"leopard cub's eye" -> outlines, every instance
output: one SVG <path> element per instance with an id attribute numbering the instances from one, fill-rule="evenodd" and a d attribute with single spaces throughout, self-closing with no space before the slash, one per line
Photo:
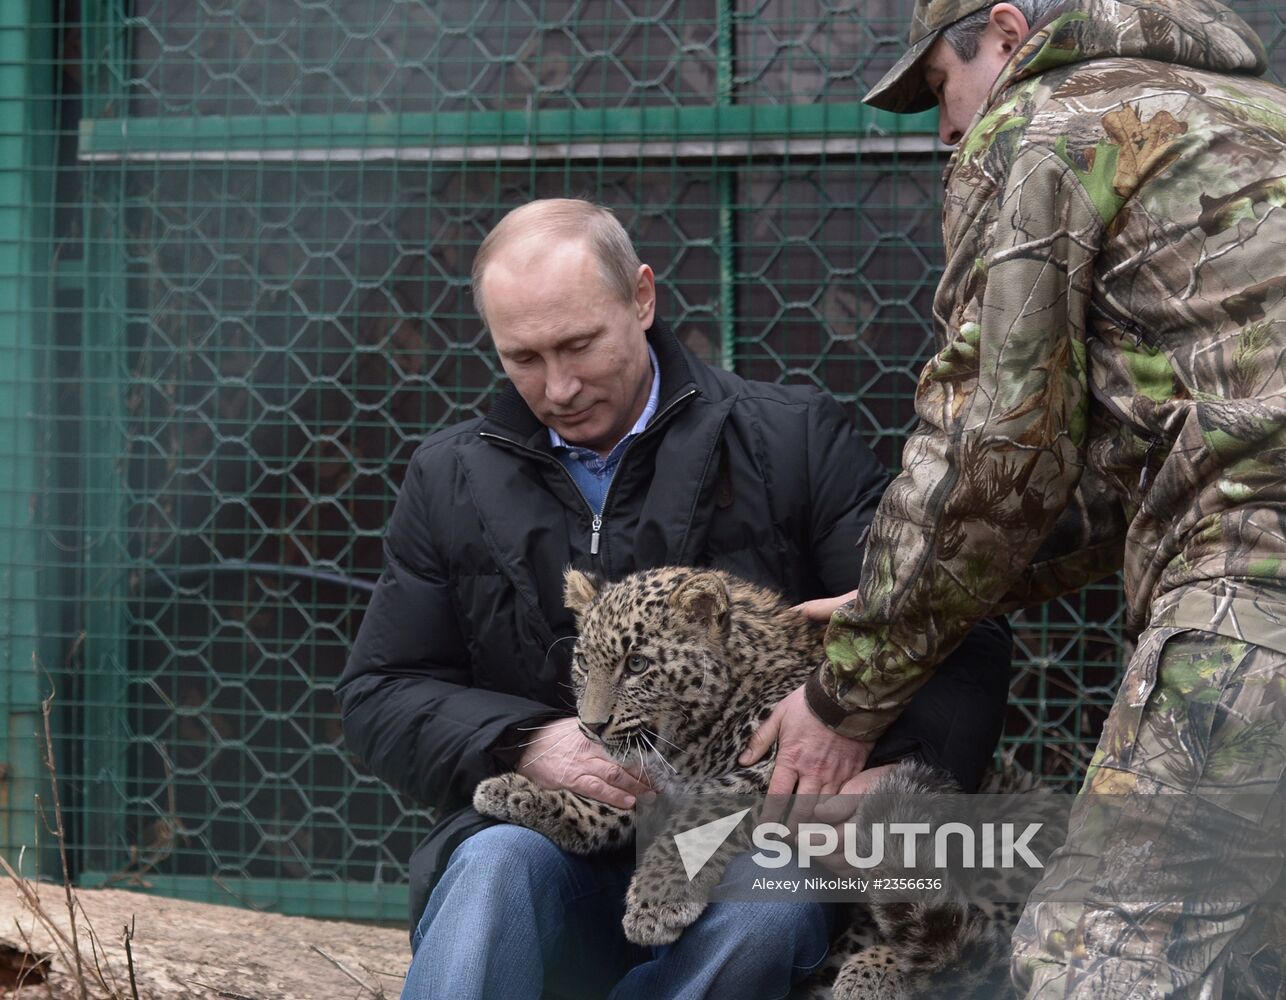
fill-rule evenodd
<path id="1" fill-rule="evenodd" d="M 631 673 L 640 673 L 647 669 L 650 664 L 648 658 L 639 653 L 635 652 L 627 656 L 626 665 L 626 669 Z"/>

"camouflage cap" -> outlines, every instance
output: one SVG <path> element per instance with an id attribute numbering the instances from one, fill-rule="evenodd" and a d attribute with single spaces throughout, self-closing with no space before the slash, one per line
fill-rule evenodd
<path id="1" fill-rule="evenodd" d="M 863 98 L 864 103 L 885 110 L 902 113 L 924 111 L 936 105 L 936 100 L 924 85 L 922 61 L 942 29 L 971 14 L 994 5 L 998 0 L 915 0 L 908 50 L 884 77 Z"/>

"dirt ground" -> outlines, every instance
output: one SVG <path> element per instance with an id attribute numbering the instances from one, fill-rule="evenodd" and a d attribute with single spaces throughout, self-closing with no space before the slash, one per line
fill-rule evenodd
<path id="1" fill-rule="evenodd" d="M 71 944 L 70 919 L 62 886 L 51 884 L 19 883 L 3 878 L 0 896 L 0 996 L 25 1000 L 91 997 L 108 1000 L 177 1000 L 397 1000 L 410 950 L 405 930 L 253 912 L 232 907 L 189 902 L 122 890 L 78 890 L 77 936 L 83 966 L 78 980 Z M 131 986 L 124 930 L 133 925 L 131 948 L 135 983 Z M 44 922 L 34 914 L 36 906 L 45 916 Z M 82 995 L 79 979 L 89 988 Z"/>

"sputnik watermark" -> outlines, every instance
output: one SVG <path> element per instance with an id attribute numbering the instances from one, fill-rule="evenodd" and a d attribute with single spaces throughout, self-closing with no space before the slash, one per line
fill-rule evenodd
<path id="1" fill-rule="evenodd" d="M 761 868 L 773 870 L 789 866 L 807 869 L 816 861 L 834 856 L 842 849 L 843 860 L 852 870 L 867 871 L 899 858 L 894 842 L 901 841 L 900 861 L 907 869 L 1015 869 L 1020 863 L 1031 869 L 1042 869 L 1045 865 L 1029 846 L 1044 825 L 1034 821 L 1021 826 L 1009 822 L 972 825 L 956 822 L 936 826 L 926 822 L 877 823 L 861 828 L 850 822 L 839 827 L 820 823 L 802 823 L 794 830 L 779 822 L 757 823 L 751 834 L 752 861 Z M 693 880 L 750 812 L 749 807 L 672 836 L 689 880 Z M 930 857 L 922 856 L 921 845 L 932 844 Z M 808 886 L 812 888 L 844 888 L 840 886 Z"/>
<path id="2" fill-rule="evenodd" d="M 843 825 L 843 859 L 852 869 L 867 870 L 886 864 L 886 843 L 900 838 L 902 847 L 901 862 L 906 868 L 964 869 L 985 868 L 1014 869 L 1020 859 L 1031 870 L 1045 867 L 1028 845 L 1043 827 L 1042 823 L 1030 822 L 1018 833 L 1016 823 L 983 823 L 979 830 L 965 823 L 948 823 L 936 828 L 926 822 L 874 823 L 861 832 L 869 834 L 870 842 L 864 851 L 859 848 L 857 825 L 849 823 Z M 802 823 L 792 845 L 790 828 L 782 823 L 757 824 L 751 836 L 751 843 L 759 850 L 751 857 L 759 867 L 774 869 L 792 865 L 807 869 L 816 860 L 833 856 L 840 849 L 841 833 L 832 825 L 816 823 Z M 927 859 L 919 855 L 920 837 L 932 838 L 932 856 Z M 1001 848 L 997 859 L 997 842 Z"/>
<path id="3" fill-rule="evenodd" d="M 823 902 L 933 901 L 944 892 L 978 903 L 1093 900 L 1107 893 L 1114 899 L 1142 901 L 1197 897 L 1236 904 L 1265 898 L 1258 858 L 1286 837 L 1286 799 L 1279 793 L 1073 795 L 1039 790 L 1023 794 L 868 794 L 849 803 L 826 798 L 826 814 L 845 817 L 833 823 L 818 823 L 820 802 L 804 797 L 771 801 L 749 794 L 666 795 L 639 814 L 636 854 L 641 870 L 675 871 L 686 892 L 710 899 L 741 901 L 811 899 Z M 1178 862 L 1150 846 L 1162 836 L 1186 847 Z M 1099 837 L 1097 851 L 1060 851 L 1070 836 L 1084 838 Z M 1269 886 L 1273 902 L 1286 902 L 1286 881 Z"/>
<path id="4" fill-rule="evenodd" d="M 689 881 L 692 881 L 740 824 L 741 820 L 751 811 L 749 807 L 673 836 L 674 841 Z"/>

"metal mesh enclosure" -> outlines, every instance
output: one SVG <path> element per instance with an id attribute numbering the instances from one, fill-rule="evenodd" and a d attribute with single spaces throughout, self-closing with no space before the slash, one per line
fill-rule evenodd
<path id="1" fill-rule="evenodd" d="M 858 99 L 902 51 L 908 5 L 887 0 L 389 0 L 65 0 L 53 18 L 2 15 L 3 72 L 21 69 L 21 99 L 0 93 L 36 152 L 8 166 L 27 185 L 2 196 L 22 220 L 3 279 L 16 289 L 15 366 L 3 382 L 11 481 L 2 496 L 13 566 L 0 601 L 9 613 L 10 846 L 37 824 L 25 807 L 40 773 L 33 739 L 41 690 L 56 690 L 55 733 L 76 878 L 321 916 L 402 920 L 406 858 L 433 817 L 368 776 L 342 744 L 333 690 L 382 559 L 380 539 L 409 455 L 427 432 L 483 411 L 500 376 L 467 294 L 475 246 L 506 210 L 537 196 L 586 196 L 614 207 L 659 277 L 662 313 L 697 353 L 755 379 L 814 382 L 838 396 L 891 469 L 912 420 L 910 397 L 931 338 L 929 306 L 941 263 L 939 186 L 943 163 L 933 114 L 900 119 L 861 107 Z M 1123 660 L 1118 591 L 1111 585 L 1020 614 L 1007 744 L 1053 782 L 1073 783 L 1096 737 Z M 1286 20 L 1275 3 L 1238 2 L 1272 51 L 1276 76 L 1286 75 Z"/>

